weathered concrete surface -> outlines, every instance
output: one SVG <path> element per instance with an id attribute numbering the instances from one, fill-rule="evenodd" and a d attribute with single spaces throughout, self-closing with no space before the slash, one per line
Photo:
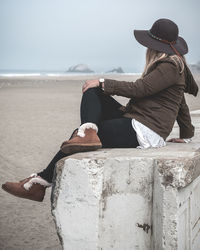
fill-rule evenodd
<path id="1" fill-rule="evenodd" d="M 112 150 L 109 158 L 93 158 L 92 154 L 87 154 L 88 158 L 81 159 L 71 158 L 65 161 L 65 165 L 59 164 L 58 171 L 56 182 L 58 183 L 54 191 L 53 208 L 53 213 L 56 218 L 57 227 L 61 229 L 59 233 L 63 241 L 64 249 L 109 249 L 133 249 L 133 245 L 136 250 L 138 246 L 142 246 L 142 249 L 148 249 L 150 239 L 151 231 L 150 227 L 151 223 L 152 189 L 153 160 L 149 159 L 122 157 L 114 157 Z M 136 226 L 138 222 L 140 225 L 147 224 L 145 234 L 143 229 Z M 132 236 L 137 234 L 137 238 Z"/>
<path id="2" fill-rule="evenodd" d="M 57 165 L 54 184 L 52 191 L 52 213 L 55 220 L 58 233 L 64 249 L 75 250 L 117 249 L 121 250 L 138 249 L 146 250 L 148 249 L 159 250 L 163 249 L 176 250 L 188 249 L 197 250 L 200 244 L 200 138 L 200 132 L 199 115 L 197 111 L 192 117 L 196 130 L 196 135 L 191 144 L 180 144 L 168 143 L 165 148 L 144 150 L 134 149 L 114 149 L 100 150 L 93 152 L 76 154 L 61 160 Z M 177 135 L 177 126 L 175 125 L 172 136 Z"/>

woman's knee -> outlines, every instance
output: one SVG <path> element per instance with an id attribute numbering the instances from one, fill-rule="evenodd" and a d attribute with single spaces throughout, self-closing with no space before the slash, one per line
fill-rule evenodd
<path id="1" fill-rule="evenodd" d="M 96 87 L 94 88 L 90 88 L 86 90 L 83 94 L 84 95 L 89 95 L 93 94 L 98 95 L 99 93 L 99 91 L 100 89 Z"/>
<path id="2" fill-rule="evenodd" d="M 96 104 L 96 101 L 100 99 L 100 97 L 99 88 L 90 88 L 84 92 L 82 96 L 82 103 L 87 103 L 88 101 L 91 102 L 95 102 Z"/>

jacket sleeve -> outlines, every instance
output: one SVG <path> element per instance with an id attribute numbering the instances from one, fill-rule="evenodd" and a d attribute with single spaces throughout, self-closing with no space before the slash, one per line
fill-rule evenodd
<path id="1" fill-rule="evenodd" d="M 158 64 L 156 68 L 143 78 L 138 79 L 134 82 L 118 81 L 109 79 L 105 79 L 104 86 L 104 90 L 105 94 L 122 96 L 130 98 L 140 98 L 152 95 L 161 91 L 169 87 L 177 82 L 177 69 L 175 65 L 169 62 L 163 62 Z"/>
<path id="2" fill-rule="evenodd" d="M 194 135 L 194 131 L 195 129 L 191 122 L 191 119 L 188 106 L 187 105 L 185 100 L 185 96 L 183 96 L 181 104 L 179 110 L 177 118 L 177 122 L 179 126 L 180 130 L 180 138 L 192 138 Z"/>

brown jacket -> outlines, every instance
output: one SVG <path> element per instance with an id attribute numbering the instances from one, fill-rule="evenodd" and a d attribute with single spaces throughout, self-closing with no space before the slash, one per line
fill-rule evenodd
<path id="1" fill-rule="evenodd" d="M 188 107 L 185 101 L 184 92 L 187 92 L 196 96 L 198 91 L 198 88 L 187 66 L 185 65 L 184 73 L 180 74 L 178 69 L 174 62 L 167 58 L 157 62 L 150 71 L 143 79 L 141 78 L 133 82 L 118 81 L 109 79 L 105 79 L 104 90 L 106 94 L 122 96 L 131 98 L 124 109 L 124 117 L 134 118 L 154 131 L 166 140 L 173 127 L 176 118 L 180 128 L 180 138 L 190 138 L 194 136 L 194 126 L 192 125 Z"/>

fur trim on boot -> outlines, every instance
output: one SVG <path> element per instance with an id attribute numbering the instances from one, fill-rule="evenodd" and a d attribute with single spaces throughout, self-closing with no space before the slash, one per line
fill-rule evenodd
<path id="1" fill-rule="evenodd" d="M 34 173 L 35 174 L 31 174 L 30 177 L 35 177 L 33 178 L 32 178 L 27 182 L 23 185 L 26 190 L 28 191 L 32 186 L 32 185 L 37 183 L 45 187 L 50 187 L 51 185 L 52 184 L 48 182 L 41 177 Z"/>
<path id="2" fill-rule="evenodd" d="M 85 130 L 88 129 L 93 129 L 97 132 L 95 133 L 98 133 L 98 126 L 97 128 L 96 124 L 92 123 L 88 123 L 90 122 L 86 123 L 83 124 L 79 127 L 77 135 L 81 137 L 85 137 Z"/>

